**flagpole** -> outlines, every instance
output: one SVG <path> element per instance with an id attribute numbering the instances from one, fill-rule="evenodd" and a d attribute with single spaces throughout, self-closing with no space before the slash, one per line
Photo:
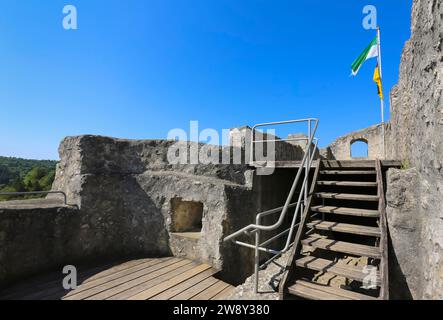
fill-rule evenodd
<path id="1" fill-rule="evenodd" d="M 382 62 L 381 41 L 381 37 L 380 26 L 378 26 L 377 29 L 377 34 L 378 54 L 378 60 L 379 70 L 381 82 L 382 89 L 381 92 L 384 92 L 383 87 L 383 83 Z M 386 159 L 385 137 L 385 132 L 384 111 L 384 95 L 380 98 L 381 104 L 381 109 L 382 129 L 382 134 L 383 154 L 384 158 Z"/>

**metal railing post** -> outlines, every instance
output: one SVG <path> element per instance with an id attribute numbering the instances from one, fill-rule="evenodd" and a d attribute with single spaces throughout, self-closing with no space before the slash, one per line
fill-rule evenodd
<path id="1" fill-rule="evenodd" d="M 262 265 L 265 266 L 287 251 L 292 245 L 291 241 L 294 229 L 298 225 L 297 220 L 300 212 L 303 213 L 307 206 L 309 179 L 310 171 L 318 144 L 318 139 L 314 137 L 318 127 L 318 119 L 307 119 L 293 120 L 259 124 L 254 126 L 251 131 L 250 158 L 250 165 L 254 164 L 254 149 L 255 143 L 262 143 L 292 141 L 302 141 L 307 140 L 307 145 L 301 162 L 285 203 L 282 207 L 271 209 L 257 214 L 255 224 L 251 224 L 235 232 L 224 238 L 224 241 L 231 241 L 236 244 L 249 248 L 254 249 L 254 292 L 258 294 L 259 284 L 260 258 L 260 251 L 274 255 Z M 255 141 L 255 132 L 256 128 L 266 126 L 296 123 L 307 122 L 308 126 L 308 138 L 282 139 L 269 140 L 264 138 L 260 140 Z M 275 230 L 281 226 L 288 213 L 288 209 L 295 207 L 294 214 L 291 221 L 290 227 L 284 231 L 260 243 L 261 231 L 270 231 Z M 266 246 L 270 243 L 286 235 L 287 234 L 286 242 L 284 248 L 280 250 L 274 250 Z M 279 212 L 281 213 L 277 221 L 269 225 L 261 225 L 261 218 Z M 255 245 L 234 239 L 242 235 L 251 235 L 255 232 Z M 297 202 L 292 203 L 292 199 L 299 184 L 301 185 L 300 191 L 298 195 Z M 312 122 L 314 122 L 314 128 L 312 128 Z M 305 174 L 303 178 L 303 170 L 305 170 Z M 300 179 L 304 180 L 300 184 Z"/>
<path id="2" fill-rule="evenodd" d="M 306 151 L 308 154 L 306 165 L 305 178 L 306 176 L 304 195 L 304 204 L 306 207 L 307 203 L 308 194 L 309 174 L 311 164 L 310 159 L 311 161 L 311 152 L 310 154 L 311 146 L 311 120 L 309 120 L 308 123 L 308 135 L 309 139 L 307 143 L 308 143 Z"/>
<path id="3" fill-rule="evenodd" d="M 254 148 L 255 142 L 254 143 L 255 136 L 254 134 L 255 128 L 254 126 L 251 130 L 251 135 L 250 152 L 250 164 L 251 166 L 254 161 Z"/>
<path id="4" fill-rule="evenodd" d="M 259 278 L 259 273 L 260 253 L 259 249 L 260 243 L 260 230 L 257 230 L 256 234 L 255 235 L 255 256 L 254 261 L 255 265 L 254 267 L 255 277 L 254 282 L 255 280 L 254 287 L 254 292 L 258 294 Z M 259 215 L 256 219 L 256 224 L 259 225 L 260 223 L 260 219 Z"/>

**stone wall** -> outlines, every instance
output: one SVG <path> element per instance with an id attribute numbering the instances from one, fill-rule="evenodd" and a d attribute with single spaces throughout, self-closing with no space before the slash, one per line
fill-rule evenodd
<path id="1" fill-rule="evenodd" d="M 368 144 L 368 156 L 366 159 L 372 160 L 379 159 L 384 159 L 383 142 L 383 128 L 381 124 L 379 124 L 367 128 L 352 132 L 344 136 L 340 137 L 333 142 L 324 150 L 322 150 L 322 156 L 329 160 L 352 160 L 351 151 L 351 145 L 355 142 L 362 141 Z"/>
<path id="2" fill-rule="evenodd" d="M 391 126 L 388 137 L 388 158 L 404 160 L 403 170 L 394 170 L 388 174 L 387 193 L 389 227 L 395 259 L 398 263 L 395 267 L 398 272 L 391 273 L 391 277 L 396 285 L 393 289 L 393 297 L 402 297 L 409 296 L 416 299 L 443 299 L 443 293 L 443 101 L 442 96 L 443 84 L 443 4 L 440 0 L 413 0 L 411 29 L 412 34 L 403 51 L 398 85 L 391 91 Z"/>
<path id="3" fill-rule="evenodd" d="M 236 148 L 212 146 L 194 143 L 159 140 L 127 140 L 96 136 L 87 135 L 64 138 L 59 149 L 60 156 L 53 188 L 67 193 L 68 202 L 73 208 L 60 206 L 49 209 L 37 205 L 31 209 L 8 206 L 0 214 L 0 286 L 16 279 L 68 264 L 100 261 L 138 256 L 159 256 L 174 255 L 205 262 L 220 270 L 224 280 L 238 284 L 253 272 L 253 250 L 222 241 L 224 237 L 255 221 L 255 215 L 259 212 L 283 205 L 295 174 L 294 170 L 288 169 L 265 176 L 257 176 L 254 169 L 244 164 L 191 164 L 192 153 L 212 150 L 218 157 L 233 160 Z M 179 230 L 174 224 L 173 217 L 178 202 L 198 204 L 201 211 L 200 229 Z M 170 149 L 185 152 L 186 163 L 170 163 Z M 245 241 L 253 242 L 253 238 L 245 236 Z M 264 240 L 273 234 L 262 235 Z M 54 201 L 52 194 L 46 201 Z M 26 217 L 21 226 L 19 220 Z M 23 238 L 30 241 L 18 241 Z M 244 153 L 244 145 L 240 151 Z"/>
<path id="4" fill-rule="evenodd" d="M 277 140 L 273 143 L 269 143 L 269 148 L 274 150 L 271 154 L 267 152 L 268 144 L 260 142 L 254 144 L 254 161 L 277 161 L 300 160 L 303 158 L 307 143 L 307 141 L 302 141 L 294 142 L 281 140 L 280 137 L 269 134 L 256 130 L 254 134 L 254 141 Z M 243 151 L 243 159 L 246 163 L 250 163 L 250 158 L 252 133 L 252 129 L 246 126 L 230 129 L 230 145 L 237 148 L 241 148 Z M 303 134 L 291 134 L 286 139 L 302 138 L 306 140 L 307 136 Z"/>
<path id="5" fill-rule="evenodd" d="M 83 258 L 77 254 L 83 250 L 78 248 L 88 244 L 74 239 L 82 239 L 82 217 L 76 209 L 72 208 L 52 206 L 48 207 L 34 206 L 6 208 L 0 202 L 0 289 L 5 285 L 34 273 L 38 270 L 43 271 L 59 266 L 62 261 L 76 262 Z"/>
<path id="6" fill-rule="evenodd" d="M 67 192 L 69 200 L 90 216 L 97 214 L 102 222 L 103 239 L 113 238 L 112 225 L 120 226 L 120 233 L 132 233 L 130 248 L 146 255 L 153 255 L 156 251 L 186 257 L 208 263 L 218 269 L 222 269 L 224 264 L 234 262 L 224 260 L 221 250 L 223 238 L 229 233 L 252 222 L 256 209 L 254 192 L 252 188 L 253 170 L 242 164 L 191 164 L 194 151 L 199 156 L 203 148 L 211 149 L 221 161 L 223 156 L 233 157 L 234 149 L 193 143 L 158 140 L 135 141 L 93 136 L 67 137 L 60 146 L 60 160 L 53 188 Z M 184 201 L 201 203 L 203 212 L 201 233 L 176 233 L 172 225 L 173 203 L 176 198 Z M 239 280 L 251 272 L 249 250 L 236 249 L 236 260 L 245 262 L 245 269 L 238 268 L 231 278 Z M 173 148 L 186 154 L 184 163 L 171 164 L 168 154 Z M 114 238 L 115 243 L 113 251 L 119 251 L 120 241 Z M 97 233 L 97 225 L 89 227 L 90 232 Z M 232 220 L 236 223 L 227 225 L 223 222 Z M 98 241 L 97 245 L 102 246 L 104 241 Z M 250 205 L 242 207 L 239 202 Z M 239 215 L 234 220 L 230 215 Z"/>

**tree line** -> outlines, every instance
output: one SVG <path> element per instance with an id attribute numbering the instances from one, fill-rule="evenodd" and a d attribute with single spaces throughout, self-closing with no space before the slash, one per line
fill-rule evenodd
<path id="1" fill-rule="evenodd" d="M 4 157 L 0 157 L 0 192 L 21 192 L 44 191 L 50 191 L 55 177 L 56 161 L 48 160 L 33 160 L 17 158 Z M 5 200 L 24 199 L 42 197 L 34 195 L 28 195 L 19 197 L 5 196 L 0 196 L 0 201 Z"/>

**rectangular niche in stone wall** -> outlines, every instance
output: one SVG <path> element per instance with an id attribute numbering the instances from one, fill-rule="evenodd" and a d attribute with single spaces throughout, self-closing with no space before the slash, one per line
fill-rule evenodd
<path id="1" fill-rule="evenodd" d="M 171 203 L 172 217 L 171 232 L 177 233 L 196 232 L 201 232 L 202 227 L 203 209 L 203 205 L 201 202 L 191 201 L 183 201 L 182 198 L 172 198 Z"/>

